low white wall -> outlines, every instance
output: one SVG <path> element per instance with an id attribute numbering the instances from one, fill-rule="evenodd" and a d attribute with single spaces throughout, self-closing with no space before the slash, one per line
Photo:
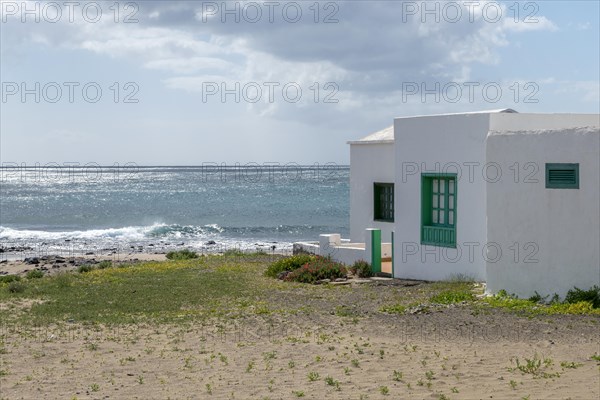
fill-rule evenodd
<path id="1" fill-rule="evenodd" d="M 333 250 L 331 254 L 332 258 L 336 261 L 340 262 L 348 266 L 350 266 L 357 261 L 362 260 L 367 260 L 365 249 L 361 248 L 344 247 L 340 247 Z"/>
<path id="2" fill-rule="evenodd" d="M 297 242 L 293 244 L 293 254 L 307 253 L 312 254 L 318 255 L 319 253 L 319 243 L 315 242 Z"/>
<path id="3" fill-rule="evenodd" d="M 498 182 L 487 182 L 487 204 L 488 216 L 487 241 L 497 247 L 489 249 L 487 266 L 487 290 L 494 293 L 502 289 L 522 297 L 529 297 L 536 291 L 542 295 L 552 295 L 556 293 L 562 297 L 575 286 L 585 290 L 600 283 L 600 232 L 599 161 L 600 134 L 597 127 L 593 129 L 579 129 L 530 132 L 490 133 L 487 142 L 487 162 L 498 163 L 504 175 Z M 579 163 L 580 189 L 546 189 L 545 184 L 545 163 Z"/>
<path id="4" fill-rule="evenodd" d="M 391 240 L 391 232 L 395 224 L 391 222 L 374 221 L 374 190 L 373 186 L 374 182 L 385 183 L 394 183 L 395 179 L 394 164 L 394 143 L 366 144 L 351 144 L 350 187 L 350 240 L 354 242 L 364 242 L 364 232 L 366 228 L 382 229 L 382 240 Z"/>

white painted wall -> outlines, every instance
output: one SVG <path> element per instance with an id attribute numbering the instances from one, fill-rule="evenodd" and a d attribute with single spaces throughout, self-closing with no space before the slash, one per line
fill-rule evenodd
<path id="1" fill-rule="evenodd" d="M 484 113 L 430 116 L 395 119 L 394 131 L 395 137 L 395 212 L 395 277 L 430 280 L 443 280 L 454 274 L 467 274 L 479 280 L 485 280 L 485 261 L 481 253 L 486 239 L 486 191 L 482 170 L 485 163 L 485 141 L 489 129 L 490 113 Z M 457 249 L 420 245 L 421 217 L 421 172 L 458 172 L 457 195 Z"/>
<path id="2" fill-rule="evenodd" d="M 571 129 L 534 132 L 507 132 L 491 133 L 487 141 L 487 160 L 500 165 L 504 173 L 500 181 L 487 183 L 487 198 L 488 220 L 487 238 L 490 243 L 497 243 L 503 255 L 490 254 L 487 264 L 487 289 L 493 293 L 503 289 L 522 297 L 529 297 L 536 291 L 543 295 L 559 294 L 562 298 L 574 285 L 584 290 L 600 283 L 600 234 L 599 159 L 600 139 L 598 115 L 568 117 L 519 115 L 513 119 L 498 114 L 492 117 L 501 122 L 494 127 L 513 129 L 535 129 L 542 127 L 595 125 L 596 129 Z M 580 189 L 545 189 L 545 163 L 579 163 Z M 515 169 L 521 173 L 516 177 Z"/>
<path id="3" fill-rule="evenodd" d="M 377 228 L 382 230 L 382 242 L 391 242 L 391 234 L 394 224 L 386 222 L 374 221 L 373 216 L 374 206 L 373 202 L 374 198 L 373 187 L 373 182 L 393 183 L 395 178 L 394 167 L 394 143 L 370 143 L 350 144 L 350 157 L 351 161 L 350 170 L 350 238 L 352 242 L 364 242 L 364 233 L 366 228 Z"/>

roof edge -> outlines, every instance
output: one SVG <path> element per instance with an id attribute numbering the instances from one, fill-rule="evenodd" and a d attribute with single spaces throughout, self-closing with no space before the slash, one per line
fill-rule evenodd
<path id="1" fill-rule="evenodd" d="M 476 111 L 466 112 L 450 113 L 428 114 L 417 115 L 397 117 L 393 119 L 402 119 L 419 118 L 425 117 L 448 116 L 470 115 L 477 114 L 489 114 L 512 113 L 520 113 L 514 109 L 508 108 L 503 108 L 501 109 L 497 109 Z"/>
<path id="2" fill-rule="evenodd" d="M 347 141 L 346 143 L 350 145 L 358 144 L 359 145 L 381 144 L 392 144 L 396 141 L 392 139 L 393 140 L 363 140 Z"/>

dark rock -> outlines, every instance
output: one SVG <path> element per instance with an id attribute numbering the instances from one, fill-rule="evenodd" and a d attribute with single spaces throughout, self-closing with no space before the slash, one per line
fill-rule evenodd
<path id="1" fill-rule="evenodd" d="M 40 261 L 37 257 L 33 257 L 29 258 L 30 257 L 26 258 L 25 257 L 24 262 L 27 264 L 32 265 L 36 265 L 40 263 Z"/>
<path id="2" fill-rule="evenodd" d="M 94 255 L 94 252 L 86 252 L 85 255 Z"/>
<path id="3" fill-rule="evenodd" d="M 8 260 L 4 259 L 6 260 L 2 260 L 1 259 L 0 264 L 2 264 L 8 263 Z"/>
<path id="4" fill-rule="evenodd" d="M 217 243 L 213 240 L 208 240 L 210 241 L 206 242 L 206 245 L 216 245 Z"/>

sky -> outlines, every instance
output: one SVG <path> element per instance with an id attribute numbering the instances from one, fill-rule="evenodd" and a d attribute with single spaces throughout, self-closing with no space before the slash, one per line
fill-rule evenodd
<path id="1" fill-rule="evenodd" d="M 234 166 L 250 163 L 349 164 L 349 147 L 346 143 L 393 124 L 393 117 L 510 108 L 523 112 L 599 113 L 600 109 L 599 1 L 469 2 L 427 1 L 205 1 L 41 2 L 0 0 L 0 79 L 2 83 L 0 118 L 0 162 L 5 165 L 89 164 L 192 165 L 215 163 Z"/>

